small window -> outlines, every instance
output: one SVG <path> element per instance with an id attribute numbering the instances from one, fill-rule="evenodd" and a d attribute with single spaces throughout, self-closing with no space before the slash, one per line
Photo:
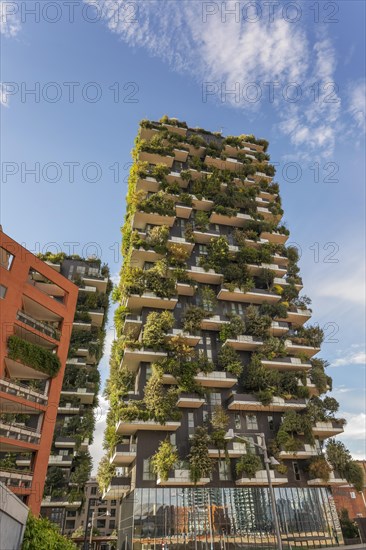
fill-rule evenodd
<path id="1" fill-rule="evenodd" d="M 294 475 L 296 480 L 299 481 L 301 480 L 300 469 L 298 463 L 299 462 L 292 462 L 293 469 Z"/>
<path id="2" fill-rule="evenodd" d="M 93 486 L 92 488 L 91 486 L 91 495 L 96 495 L 97 493 L 97 487 Z"/>
<path id="3" fill-rule="evenodd" d="M 110 511 L 110 513 L 111 517 L 115 517 L 116 515 L 116 509 L 114 508 L 113 507 Z"/>
<path id="4" fill-rule="evenodd" d="M 77 266 L 76 268 L 76 272 L 79 274 L 84 274 L 86 269 L 85 266 Z"/>
<path id="5" fill-rule="evenodd" d="M 151 378 L 152 374 L 152 369 L 151 365 L 150 365 L 146 367 L 146 382 Z"/>
<path id="6" fill-rule="evenodd" d="M 115 520 L 111 520 L 109 523 L 109 529 L 113 529 L 111 530 L 115 529 Z"/>
<path id="7" fill-rule="evenodd" d="M 241 417 L 239 413 L 235 413 L 235 420 L 234 418 L 235 428 L 236 430 L 240 430 L 241 428 Z"/>
<path id="8" fill-rule="evenodd" d="M 7 289 L 8 288 L 2 285 L 0 285 L 0 299 L 4 299 L 6 295 Z"/>
<path id="9" fill-rule="evenodd" d="M 230 464 L 229 464 L 224 460 L 220 460 L 219 463 L 219 479 L 223 481 L 231 481 L 232 478 L 231 473 Z"/>
<path id="10" fill-rule="evenodd" d="M 269 415 L 268 416 L 268 422 L 269 428 L 272 432 L 274 429 L 274 421 L 273 416 Z"/>
<path id="11" fill-rule="evenodd" d="M 176 444 L 176 435 L 177 434 L 174 433 L 170 434 L 170 441 L 171 445 L 175 446 Z"/>
<path id="12" fill-rule="evenodd" d="M 209 394 L 209 400 L 211 407 L 220 406 L 222 402 L 221 393 L 217 392 L 213 392 Z"/>
<path id="13" fill-rule="evenodd" d="M 75 527 L 75 520 L 66 520 L 65 528 L 68 529 L 74 529 Z"/>
<path id="14" fill-rule="evenodd" d="M 356 493 L 354 492 L 350 492 L 350 498 L 352 499 L 356 499 Z"/>
<path id="15" fill-rule="evenodd" d="M 115 500 L 111 500 L 111 506 L 116 506 L 117 505 L 117 501 Z M 113 515 L 115 514 L 110 514 Z"/>
<path id="16" fill-rule="evenodd" d="M 150 459 L 144 459 L 143 462 L 143 480 L 146 481 L 150 481 L 155 480 L 155 476 L 152 470 Z"/>
<path id="17" fill-rule="evenodd" d="M 248 430 L 258 430 L 258 424 L 256 415 L 252 414 L 247 414 L 246 417 L 246 425 Z"/>
<path id="18" fill-rule="evenodd" d="M 189 435 L 193 435 L 195 430 L 194 431 L 195 426 L 194 417 L 194 413 L 190 412 L 188 412 L 188 431 Z"/>
<path id="19" fill-rule="evenodd" d="M 0 247 L 0 265 L 6 269 L 6 270 L 10 270 L 15 256 L 2 247 Z"/>

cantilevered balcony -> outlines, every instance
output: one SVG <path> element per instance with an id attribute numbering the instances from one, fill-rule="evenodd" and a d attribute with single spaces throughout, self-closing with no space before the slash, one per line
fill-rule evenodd
<path id="1" fill-rule="evenodd" d="M 26 379 L 33 380 L 47 380 L 50 376 L 46 373 L 32 368 L 28 366 L 17 360 L 11 359 L 9 357 L 5 357 L 5 362 L 9 375 L 11 379 L 15 379 L 26 380 Z"/>
<path id="2" fill-rule="evenodd" d="M 24 442 L 38 445 L 40 440 L 41 434 L 34 428 L 19 424 L 13 424 L 2 421 L 0 421 L 0 437 L 4 437 L 10 440 L 15 440 L 20 442 Z M 2 443 L 1 445 L 2 451 L 6 451 L 8 448 L 8 446 Z M 9 447 L 12 448 L 12 446 Z"/>
<path id="3" fill-rule="evenodd" d="M 171 228 L 174 224 L 176 218 L 175 214 L 174 216 L 164 215 L 152 212 L 137 211 L 134 215 L 132 221 L 132 225 L 133 229 L 138 229 L 144 230 L 147 224 L 156 225 L 165 225 Z"/>
<path id="4" fill-rule="evenodd" d="M 237 159 L 232 157 L 228 157 L 224 160 L 218 157 L 212 157 L 206 154 L 205 160 L 205 164 L 208 166 L 214 167 L 220 170 L 228 170 L 237 172 L 242 171 L 244 164 Z"/>
<path id="5" fill-rule="evenodd" d="M 64 404 L 59 405 L 58 410 L 58 414 L 64 414 L 68 415 L 75 414 L 79 414 L 80 412 L 80 406 L 69 402 Z"/>
<path id="6" fill-rule="evenodd" d="M 242 477 L 236 480 L 236 486 L 264 486 L 268 485 L 268 480 L 267 473 L 265 469 L 256 472 L 255 477 L 251 478 L 246 477 Z M 275 470 L 270 470 L 270 474 L 272 485 L 283 485 L 288 483 L 288 478 L 285 476 L 274 471 Z"/>
<path id="7" fill-rule="evenodd" d="M 229 410 L 268 411 L 268 412 L 275 411 L 298 410 L 306 409 L 307 403 L 306 399 L 290 399 L 286 400 L 280 397 L 274 396 L 270 404 L 263 404 L 252 394 L 241 394 L 233 393 L 229 399 L 227 407 Z"/>
<path id="8" fill-rule="evenodd" d="M 207 199 L 203 197 L 201 198 L 197 198 L 196 196 L 192 195 L 192 204 L 194 209 L 197 210 L 207 211 L 211 211 L 214 206 L 214 202 L 211 200 Z"/>
<path id="9" fill-rule="evenodd" d="M 0 467 L 0 480 L 5 486 L 9 487 L 16 492 L 17 489 L 21 490 L 26 489 L 30 489 L 32 485 L 33 475 L 31 471 L 16 469 L 11 469 Z"/>
<path id="10" fill-rule="evenodd" d="M 191 479 L 189 470 L 184 470 L 176 469 L 178 470 L 171 471 L 167 480 L 163 480 L 158 477 L 156 484 L 159 486 L 163 486 L 167 487 L 172 486 L 202 486 L 206 485 L 210 482 L 210 478 L 200 478 L 197 482 L 193 482 Z"/>
<path id="11" fill-rule="evenodd" d="M 103 308 L 98 308 L 100 309 L 92 309 L 88 310 L 88 313 L 91 319 L 91 322 L 92 326 L 97 327 L 102 327 L 104 318 L 104 313 L 105 313 Z"/>
<path id="12" fill-rule="evenodd" d="M 295 451 L 285 450 L 281 450 L 279 453 L 279 458 L 287 460 L 288 459 L 307 459 L 311 458 L 320 454 L 319 448 L 317 446 L 313 446 L 308 444 L 304 444 L 299 447 L 299 449 Z"/>
<path id="13" fill-rule="evenodd" d="M 186 189 L 188 186 L 188 180 L 182 178 L 180 172 L 171 171 L 166 177 L 168 183 L 171 184 L 178 183 L 178 184 L 182 189 Z"/>
<path id="14" fill-rule="evenodd" d="M 178 245 L 183 248 L 188 252 L 191 253 L 194 247 L 194 243 L 188 242 L 185 238 L 181 237 L 171 236 L 168 241 L 167 245 L 169 249 L 174 247 L 174 246 Z"/>
<path id="15" fill-rule="evenodd" d="M 98 276 L 93 276 L 90 275 L 86 276 L 82 276 L 82 280 L 83 282 L 86 286 L 95 287 L 97 291 L 101 293 L 105 293 L 107 289 L 108 283 L 108 277 Z"/>
<path id="16" fill-rule="evenodd" d="M 203 405 L 205 404 L 206 400 L 195 393 L 181 393 L 178 398 L 177 405 L 178 407 L 183 408 L 199 408 Z"/>
<path id="17" fill-rule="evenodd" d="M 61 448 L 66 449 L 64 448 L 71 449 L 75 449 L 76 447 L 76 441 L 75 437 L 61 436 L 57 436 L 54 443 L 55 448 Z"/>
<path id="18" fill-rule="evenodd" d="M 217 232 L 209 231 L 198 231 L 196 228 L 193 232 L 193 237 L 196 243 L 203 244 L 208 244 L 213 240 L 211 239 L 216 239 L 221 235 Z"/>
<path id="19" fill-rule="evenodd" d="M 258 184 L 261 180 L 265 180 L 269 183 L 272 181 L 273 177 L 266 174 L 267 173 L 257 171 L 252 177 Z"/>
<path id="20" fill-rule="evenodd" d="M 249 221 L 254 220 L 250 215 L 241 213 L 240 212 L 235 215 L 231 216 L 214 212 L 212 212 L 209 221 L 214 224 L 225 225 L 233 227 L 237 227 L 241 228 L 246 226 Z"/>
<path id="21" fill-rule="evenodd" d="M 138 268 L 143 268 L 145 262 L 155 262 L 163 258 L 163 254 L 159 254 L 152 249 L 138 248 L 133 248 L 131 255 L 130 263 L 131 267 Z"/>
<path id="22" fill-rule="evenodd" d="M 286 278 L 281 278 L 275 277 L 273 281 L 273 284 L 276 285 L 281 286 L 279 287 L 285 288 L 289 286 L 289 284 Z M 303 284 L 301 283 L 295 283 L 294 286 L 297 289 L 295 290 L 301 291 L 303 287 Z"/>
<path id="23" fill-rule="evenodd" d="M 70 397 L 77 397 L 80 401 L 80 403 L 85 404 L 92 404 L 94 400 L 95 396 L 95 392 L 89 392 L 88 393 L 87 388 L 76 388 L 73 390 L 62 390 L 61 392 L 61 396 L 65 398 Z"/>
<path id="24" fill-rule="evenodd" d="M 205 270 L 203 267 L 194 266 L 190 266 L 186 273 L 190 279 L 199 283 L 210 284 L 218 284 L 222 283 L 224 278 L 222 274 L 217 273 L 212 269 Z"/>
<path id="25" fill-rule="evenodd" d="M 271 326 L 269 330 L 271 335 L 276 336 L 281 336 L 285 334 L 289 331 L 289 325 L 287 322 L 273 321 L 272 320 Z"/>
<path id="26" fill-rule="evenodd" d="M 330 472 L 329 478 L 330 479 L 326 480 L 319 478 L 311 479 L 306 482 L 310 486 L 349 486 L 349 484 L 347 480 L 343 478 L 336 472 L 332 471 L 333 472 Z"/>
<path id="27" fill-rule="evenodd" d="M 131 464 L 136 458 L 137 446 L 136 444 L 129 444 L 131 443 L 123 444 L 124 443 L 116 445 L 113 454 L 110 459 L 110 464 L 117 466 L 127 466 Z"/>
<path id="28" fill-rule="evenodd" d="M 283 358 L 278 358 L 270 360 L 266 359 L 261 359 L 261 363 L 264 368 L 273 369 L 284 371 L 300 371 L 304 370 L 305 371 L 310 370 L 312 366 L 310 362 L 302 362 L 302 360 L 298 358 L 290 357 L 281 357 Z"/>
<path id="29" fill-rule="evenodd" d="M 92 323 L 90 322 L 78 320 L 75 320 L 73 323 L 73 330 L 87 331 L 91 331 L 92 325 Z"/>
<path id="30" fill-rule="evenodd" d="M 209 317 L 202 319 L 200 328 L 203 330 L 213 330 L 220 331 L 223 325 L 228 323 L 228 319 L 218 316 L 220 315 L 214 315 L 211 317 Z"/>
<path id="31" fill-rule="evenodd" d="M 139 131 L 140 138 L 146 141 L 150 141 L 153 137 L 157 136 L 161 133 L 160 132 L 158 128 L 146 128 L 142 126 L 140 128 L 140 133 Z"/>
<path id="32" fill-rule="evenodd" d="M 136 294 L 127 297 L 126 302 L 126 307 L 135 313 L 141 313 L 142 308 L 154 308 L 172 310 L 174 309 L 178 301 L 178 298 L 163 298 L 156 295 L 155 293 L 145 291 L 141 296 Z"/>
<path id="33" fill-rule="evenodd" d="M 190 155 L 194 157 L 201 157 L 205 154 L 206 148 L 205 146 L 200 146 L 196 147 L 193 145 L 189 144 L 185 144 L 185 147 L 188 148 L 189 152 Z"/>
<path id="34" fill-rule="evenodd" d="M 270 209 L 262 206 L 258 206 L 257 209 L 258 214 L 262 216 L 265 221 L 272 221 L 278 223 L 281 218 L 282 218 L 282 214 L 276 214 L 272 213 Z"/>
<path id="35" fill-rule="evenodd" d="M 176 125 L 174 124 L 162 123 L 162 127 L 163 126 L 167 128 L 169 132 L 174 133 L 175 133 L 182 136 L 186 136 L 187 132 L 187 128 L 183 126 Z"/>
<path id="36" fill-rule="evenodd" d="M 154 363 L 166 357 L 167 357 L 167 353 L 162 351 L 155 351 L 150 349 L 144 348 L 139 349 L 125 348 L 123 356 L 120 365 L 120 369 L 127 368 L 131 372 L 136 372 L 141 362 Z"/>
<path id="37" fill-rule="evenodd" d="M 296 327 L 301 326 L 311 318 L 311 311 L 306 309 L 294 308 L 293 310 L 289 311 L 288 310 L 288 314 L 286 318 L 279 318 L 279 317 L 275 320 L 288 322 L 290 323 L 294 326 Z"/>
<path id="38" fill-rule="evenodd" d="M 305 355 L 310 358 L 311 357 L 312 357 L 320 351 L 320 347 L 299 344 L 289 339 L 285 339 L 285 346 L 287 353 L 298 354 L 302 353 L 301 354 Z"/>
<path id="39" fill-rule="evenodd" d="M 179 338 L 185 341 L 186 344 L 190 346 L 195 346 L 200 342 L 201 338 L 199 335 L 194 335 L 184 331 L 181 329 L 172 329 L 172 331 L 166 335 L 165 339 L 170 340 L 178 337 Z"/>
<path id="40" fill-rule="evenodd" d="M 57 454 L 55 455 L 51 455 L 49 456 L 49 460 L 48 462 L 49 466 L 53 466 L 68 467 L 72 466 L 73 460 L 73 455 L 61 455 Z"/>
<path id="41" fill-rule="evenodd" d="M 259 338 L 248 335 L 240 335 L 233 339 L 227 339 L 224 343 L 224 345 L 227 345 L 238 351 L 253 351 L 259 349 L 263 344 L 263 340 Z"/>
<path id="42" fill-rule="evenodd" d="M 148 162 L 149 164 L 153 164 L 155 165 L 160 164 L 164 164 L 170 168 L 171 168 L 175 159 L 174 156 L 168 155 L 164 155 L 153 152 L 141 151 L 139 151 L 139 160 L 142 162 Z"/>
<path id="43" fill-rule="evenodd" d="M 0 378 L 0 391 L 10 395 L 23 398 L 28 401 L 42 405 L 46 405 L 48 400 L 48 395 L 39 391 L 36 391 L 29 386 L 20 383 L 7 378 Z"/>
<path id="44" fill-rule="evenodd" d="M 219 449 L 214 446 L 209 446 L 208 452 L 210 458 L 225 458 L 225 456 L 229 456 L 229 458 L 239 458 L 247 453 L 247 444 L 235 441 L 228 441 L 226 444 L 226 449 Z"/>
<path id="45" fill-rule="evenodd" d="M 46 495 L 43 499 L 41 503 L 41 508 L 50 508 L 48 507 L 57 508 L 65 508 L 69 510 L 76 510 L 80 508 L 83 503 L 79 500 L 69 501 L 66 496 L 64 497 L 53 497 Z"/>
<path id="46" fill-rule="evenodd" d="M 147 177 L 139 178 L 136 184 L 136 192 L 140 191 L 151 192 L 155 193 L 159 191 L 160 187 L 160 184 L 154 177 L 146 176 Z"/>
<path id="47" fill-rule="evenodd" d="M 260 236 L 262 239 L 266 239 L 269 242 L 275 244 L 285 244 L 289 237 L 289 235 L 286 235 L 275 231 L 271 232 L 263 231 Z"/>
<path id="48" fill-rule="evenodd" d="M 186 162 L 188 157 L 189 151 L 185 149 L 175 148 L 174 147 L 173 153 L 174 151 L 174 156 L 176 161 L 181 162 Z"/>
<path id="49" fill-rule="evenodd" d="M 197 383 L 204 387 L 225 388 L 230 388 L 237 384 L 237 377 L 227 372 L 223 371 L 213 371 L 209 373 L 204 373 L 202 372 L 195 376 L 194 378 Z"/>
<path id="50" fill-rule="evenodd" d="M 181 423 L 174 421 L 168 421 L 164 424 L 160 424 L 159 422 L 152 420 L 145 421 L 143 420 L 136 420 L 132 421 L 118 421 L 116 428 L 116 433 L 124 435 L 134 435 L 137 431 L 172 432 L 176 431 L 180 427 Z"/>
<path id="51" fill-rule="evenodd" d="M 263 302 L 276 303 L 281 299 L 280 295 L 265 290 L 259 289 L 253 289 L 250 291 L 244 291 L 239 288 L 236 288 L 232 291 L 226 288 L 221 288 L 217 296 L 219 300 L 224 300 L 233 302 L 237 302 L 257 304 L 262 304 Z"/>
<path id="52" fill-rule="evenodd" d="M 16 316 L 17 320 L 29 326 L 51 338 L 55 340 L 60 340 L 61 334 L 59 330 L 55 328 L 51 325 L 47 323 L 37 319 L 32 316 L 24 311 L 19 310 Z"/>
<path id="53" fill-rule="evenodd" d="M 176 285 L 176 291 L 178 295 L 187 296 L 192 296 L 195 294 L 196 288 L 197 285 L 177 282 Z"/>
<path id="54" fill-rule="evenodd" d="M 125 318 L 125 319 L 122 331 L 125 335 L 130 333 L 137 334 L 137 336 L 140 332 L 142 327 L 142 317 L 139 315 L 127 314 Z"/>
<path id="55" fill-rule="evenodd" d="M 247 267 L 251 275 L 260 275 L 263 269 L 270 270 L 278 277 L 282 277 L 286 275 L 287 274 L 287 270 L 285 267 L 274 264 L 272 264 L 262 263 L 257 265 L 255 264 L 248 264 Z"/>
<path id="56" fill-rule="evenodd" d="M 344 432 L 344 421 L 335 419 L 331 420 L 322 422 L 316 422 L 312 429 L 314 435 L 321 439 L 335 436 L 340 434 Z"/>

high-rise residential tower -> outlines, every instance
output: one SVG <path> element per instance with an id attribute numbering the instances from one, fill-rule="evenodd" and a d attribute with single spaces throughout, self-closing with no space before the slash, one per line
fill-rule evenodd
<path id="1" fill-rule="evenodd" d="M 92 441 L 98 402 L 98 394 L 100 383 L 98 364 L 102 356 L 105 336 L 105 326 L 111 286 L 108 267 L 101 264 L 99 259 L 86 259 L 73 255 L 47 253 L 42 258 L 78 287 L 76 310 L 73 321 L 69 348 L 57 416 L 42 505 L 41 513 L 59 526 L 63 532 L 70 527 L 76 518 L 84 497 L 84 486 L 91 473 L 92 461 L 89 451 L 89 445 Z"/>
<path id="2" fill-rule="evenodd" d="M 286 246 L 290 231 L 281 223 L 282 211 L 278 184 L 272 182 L 275 171 L 269 160 L 266 141 L 250 135 L 227 136 L 188 126 L 183 122 L 163 116 L 160 122 L 142 121 L 133 154 L 134 162 L 130 175 L 122 246 L 123 260 L 120 283 L 113 296 L 120 302 L 115 314 L 116 340 L 112 348 L 110 376 L 105 391 L 111 403 L 105 435 L 106 456 L 100 463 L 98 478 L 107 499 L 122 498 L 118 548 L 148 549 L 153 548 L 244 548 L 275 543 L 275 525 L 262 449 L 265 441 L 271 460 L 270 478 L 275 491 L 275 506 L 283 539 L 292 543 L 306 539 L 308 545 L 331 545 L 342 536 L 328 486 L 340 483 L 359 482 L 359 472 L 346 449 L 333 439 L 327 446 L 323 441 L 343 432 L 343 421 L 335 417 L 338 406 L 334 399 L 322 396 L 330 389 L 331 380 L 325 372 L 326 362 L 318 357 L 323 335 L 321 328 L 310 325 L 309 298 L 299 295 L 303 287 L 297 264 L 297 249 Z M 229 429 L 238 436 L 229 441 Z"/>
<path id="3" fill-rule="evenodd" d="M 0 230 L 0 298 L 1 316 L 0 377 L 0 480 L 28 505 L 33 514 L 38 515 L 40 508 L 50 454 L 57 412 L 68 350 L 78 291 L 76 286 L 49 265 L 35 256 Z"/>

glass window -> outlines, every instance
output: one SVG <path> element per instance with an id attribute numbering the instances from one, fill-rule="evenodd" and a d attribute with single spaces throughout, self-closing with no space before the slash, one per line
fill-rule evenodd
<path id="1" fill-rule="evenodd" d="M 194 417 L 194 413 L 192 412 L 188 412 L 188 431 L 189 435 L 193 435 L 195 430 L 194 431 L 195 426 Z"/>
<path id="2" fill-rule="evenodd" d="M 199 245 L 198 250 L 199 250 L 199 254 L 202 255 L 207 255 L 207 247 L 204 245 Z"/>
<path id="3" fill-rule="evenodd" d="M 0 247 L 0 265 L 6 269 L 6 270 L 10 270 L 13 262 L 14 256 L 13 254 L 12 254 L 2 247 Z"/>
<path id="4" fill-rule="evenodd" d="M 111 500 L 111 506 L 116 506 L 117 505 L 117 501 L 115 500 Z"/>
<path id="5" fill-rule="evenodd" d="M 256 454 L 256 448 L 254 444 L 254 437 L 250 436 L 246 436 L 246 442 L 247 452 L 251 454 Z"/>
<path id="6" fill-rule="evenodd" d="M 300 468 L 299 467 L 298 462 L 294 461 L 292 463 L 294 475 L 296 480 L 299 481 L 301 480 L 300 472 Z"/>
<path id="7" fill-rule="evenodd" d="M 109 529 L 115 529 L 115 520 L 111 520 L 109 523 Z"/>
<path id="8" fill-rule="evenodd" d="M 356 493 L 354 492 L 350 492 L 350 497 L 351 499 L 355 499 L 356 497 Z"/>
<path id="9" fill-rule="evenodd" d="M 175 446 L 176 444 L 176 435 L 177 434 L 174 433 L 170 434 L 170 441 L 171 445 Z"/>
<path id="10" fill-rule="evenodd" d="M 241 418 L 240 413 L 235 413 L 234 421 L 236 430 L 240 430 L 241 428 Z"/>
<path id="11" fill-rule="evenodd" d="M 7 290 L 7 287 L 6 287 L 2 285 L 0 285 L 0 298 L 3 299 L 5 298 Z"/>
<path id="12" fill-rule="evenodd" d="M 76 272 L 79 274 L 84 274 L 86 269 L 85 266 L 77 266 L 76 268 Z"/>
<path id="13" fill-rule="evenodd" d="M 258 430 L 258 424 L 256 415 L 252 414 L 247 414 L 246 417 L 246 425 L 248 430 Z"/>
<path id="14" fill-rule="evenodd" d="M 111 517 L 115 517 L 116 515 L 116 509 L 114 508 L 113 507 L 110 511 L 110 515 Z"/>
<path id="15" fill-rule="evenodd" d="M 74 529 L 75 527 L 75 520 L 66 520 L 65 527 L 67 529 Z"/>
<path id="16" fill-rule="evenodd" d="M 96 495 L 97 491 L 97 487 L 93 486 L 92 488 L 91 486 L 91 495 Z"/>
<path id="17" fill-rule="evenodd" d="M 224 460 L 220 460 L 218 464 L 219 466 L 219 479 L 223 481 L 229 481 L 232 479 L 230 465 Z"/>
<path id="18" fill-rule="evenodd" d="M 144 481 L 148 481 L 155 480 L 155 476 L 153 472 L 152 471 L 150 460 L 151 459 L 144 459 L 143 462 L 143 479 Z"/>
<path id="19" fill-rule="evenodd" d="M 217 392 L 213 392 L 209 394 L 209 400 L 211 407 L 218 406 L 222 404 L 222 402 L 221 393 Z"/>
<path id="20" fill-rule="evenodd" d="M 274 422 L 273 417 L 272 415 L 268 415 L 268 422 L 269 428 L 272 432 L 274 429 Z"/>

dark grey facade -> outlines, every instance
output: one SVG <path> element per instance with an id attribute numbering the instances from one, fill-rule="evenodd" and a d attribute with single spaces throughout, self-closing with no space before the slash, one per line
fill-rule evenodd
<path id="1" fill-rule="evenodd" d="M 118 548 L 148 549 L 157 548 L 201 548 L 234 549 L 254 547 L 275 548 L 274 524 L 269 502 L 268 483 L 257 434 L 264 434 L 267 447 L 278 463 L 271 471 L 283 541 L 312 547 L 332 545 L 342 537 L 328 486 L 344 482 L 335 471 L 317 476 L 321 466 L 331 469 L 324 455 L 324 440 L 343 431 L 341 422 L 325 410 L 319 397 L 327 391 L 330 381 L 324 371 L 324 363 L 314 357 L 320 351 L 321 331 L 303 326 L 312 317 L 306 300 L 298 296 L 302 288 L 295 251 L 285 248 L 289 232 L 281 223 L 282 212 L 278 186 L 272 183 L 274 171 L 265 152 L 267 143 L 252 136 L 224 137 L 199 129 L 192 129 L 174 119 L 163 118 L 160 123 L 142 122 L 134 154 L 122 247 L 124 257 L 120 285 L 120 305 L 116 319 L 117 337 L 112 354 L 108 393 L 111 403 L 106 436 L 107 455 L 98 473 L 104 488 L 104 498 L 122 498 Z M 154 461 L 163 441 L 169 442 L 175 461 L 168 473 L 158 471 Z M 246 438 L 247 445 L 239 440 L 226 441 L 223 434 L 229 429 Z M 203 447 L 202 464 L 209 458 L 210 467 L 194 466 L 194 454 Z M 166 311 L 169 326 L 151 335 Z M 163 413 L 167 399 L 173 405 Z M 254 471 L 247 464 L 255 461 Z"/>

